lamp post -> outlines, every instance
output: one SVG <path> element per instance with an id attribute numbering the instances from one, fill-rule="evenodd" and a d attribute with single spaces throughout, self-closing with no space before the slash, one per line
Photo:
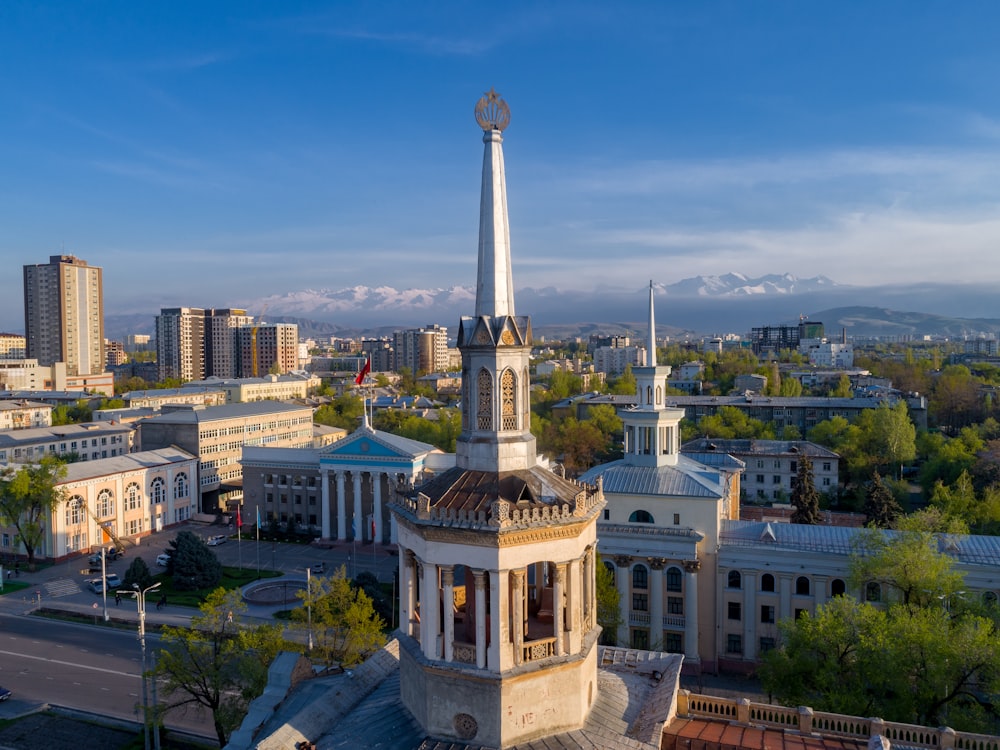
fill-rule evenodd
<path id="1" fill-rule="evenodd" d="M 145 631 L 146 595 L 160 587 L 159 581 L 144 589 L 140 589 L 139 584 L 133 583 L 133 591 L 127 592 L 134 596 L 137 604 L 138 619 L 138 635 L 141 651 L 142 689 L 144 735 L 144 750 L 150 750 L 150 739 L 149 712 L 147 692 L 147 669 Z M 159 738 L 157 733 L 157 747 L 159 744 Z"/>
<path id="2" fill-rule="evenodd" d="M 307 595 L 306 599 L 307 607 L 308 643 L 308 650 L 310 654 L 313 649 L 313 634 L 311 622 L 311 603 L 312 599 L 311 580 L 311 566 L 306 566 L 307 580 Z"/>

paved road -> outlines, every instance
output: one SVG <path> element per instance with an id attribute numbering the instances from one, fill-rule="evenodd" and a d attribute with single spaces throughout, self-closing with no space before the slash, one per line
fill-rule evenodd
<path id="1" fill-rule="evenodd" d="M 135 632 L 93 627 L 34 617 L 0 614 L 0 683 L 14 691 L 12 698 L 0 707 L 0 718 L 16 715 L 35 705 L 49 703 L 92 712 L 103 716 L 141 721 L 141 653 Z M 215 736 L 208 713 L 175 712 L 166 716 L 166 726 L 208 736 Z M 147 652 L 156 647 L 155 634 L 147 637 Z"/>

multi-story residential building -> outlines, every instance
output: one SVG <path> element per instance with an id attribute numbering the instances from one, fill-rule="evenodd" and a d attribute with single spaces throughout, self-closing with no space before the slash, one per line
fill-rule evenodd
<path id="1" fill-rule="evenodd" d="M 126 352 L 130 353 L 150 351 L 151 347 L 151 336 L 147 334 L 128 334 L 125 338 L 124 344 Z"/>
<path id="2" fill-rule="evenodd" d="M 294 324 L 259 324 L 237 328 L 240 357 L 238 376 L 243 378 L 256 377 L 267 374 L 276 368 L 281 375 L 298 369 L 298 327 Z"/>
<path id="3" fill-rule="evenodd" d="M 371 364 L 370 368 L 372 372 L 391 372 L 394 368 L 393 349 L 391 344 L 387 341 L 382 339 L 366 339 L 361 341 L 361 351 L 365 356 L 361 359 L 362 365 L 365 358 L 370 360 Z"/>
<path id="4" fill-rule="evenodd" d="M 125 425 L 102 422 L 85 423 L 47 427 L 30 428 L 0 433 L 0 465 L 31 462 L 47 455 L 74 457 L 80 461 L 92 461 L 131 453 L 133 445 L 133 427 Z"/>
<path id="5" fill-rule="evenodd" d="M 229 378 L 239 377 L 241 370 L 241 350 L 239 344 L 239 329 L 253 325 L 254 318 L 241 309 L 213 309 L 207 311 L 205 337 L 206 367 L 205 375 L 210 377 Z"/>
<path id="6" fill-rule="evenodd" d="M 820 340 L 824 338 L 824 324 L 818 321 L 808 321 L 802 318 L 798 325 L 792 326 L 783 325 L 755 327 L 751 329 L 750 341 L 753 352 L 758 356 L 769 353 L 776 353 L 786 349 L 797 350 L 802 340 Z"/>
<path id="7" fill-rule="evenodd" d="M 10 401 L 0 401 L 0 431 L 41 427 L 51 427 L 52 406 L 44 403 L 26 400 L 12 400 Z"/>
<path id="8" fill-rule="evenodd" d="M 447 328 L 434 324 L 423 328 L 394 331 L 392 344 L 394 353 L 393 369 L 398 372 L 404 367 L 409 369 L 414 375 L 420 372 L 427 373 L 448 369 L 449 363 L 449 355 L 447 341 Z"/>
<path id="9" fill-rule="evenodd" d="M 26 344 L 28 358 L 37 359 L 42 366 L 50 366 L 58 362 L 65 362 L 68 376 L 100 374 L 105 370 L 103 315 L 102 268 L 90 266 L 84 261 L 71 255 L 55 255 L 45 264 L 23 266 Z"/>
<path id="10" fill-rule="evenodd" d="M 841 398 L 819 397 L 767 397 L 750 393 L 737 396 L 693 396 L 667 395 L 667 405 L 683 409 L 685 418 L 696 422 L 704 416 L 714 415 L 724 406 L 734 407 L 761 421 L 774 423 L 779 430 L 787 425 L 796 426 L 803 435 L 816 424 L 840 415 L 852 422 L 863 410 L 877 408 L 883 404 L 892 405 L 901 399 L 907 403 L 911 419 L 919 430 L 927 427 L 927 399 L 922 396 L 903 397 L 894 393 L 873 397 Z M 586 419 L 589 408 L 599 404 L 609 404 L 619 408 L 624 408 L 635 404 L 636 396 L 612 395 L 582 396 L 574 401 L 575 411 L 573 415 L 578 419 Z"/>
<path id="11" fill-rule="evenodd" d="M 223 389 L 205 385 L 172 389 L 156 389 L 140 391 L 132 391 L 122 394 L 122 398 L 130 408 L 150 408 L 158 410 L 167 405 L 176 404 L 189 404 L 205 406 L 218 406 L 227 402 L 226 393 Z"/>
<path id="12" fill-rule="evenodd" d="M 824 495 L 838 490 L 839 455 L 817 444 L 806 441 L 785 441 L 777 440 L 700 438 L 684 444 L 681 448 L 682 453 L 704 454 L 713 451 L 730 455 L 742 461 L 746 466 L 741 478 L 741 496 L 748 501 L 787 501 L 797 481 L 797 474 L 802 456 L 808 456 L 812 463 L 814 484 L 817 490 Z"/>
<path id="13" fill-rule="evenodd" d="M 225 396 L 225 403 L 236 403 L 267 400 L 287 400 L 304 399 L 323 384 L 320 377 L 299 371 L 279 375 L 266 375 L 256 378 L 210 378 L 200 381 L 192 381 L 183 385 L 182 390 L 205 389 L 224 392 Z"/>
<path id="14" fill-rule="evenodd" d="M 17 360 L 26 358 L 26 338 L 20 334 L 8 333 L 0 333 L 0 360 L 7 359 L 15 359 Z"/>
<path id="15" fill-rule="evenodd" d="M 196 496 L 197 458 L 177 448 L 162 449 L 66 465 L 66 475 L 55 485 L 62 498 L 46 521 L 42 548 L 36 552 L 43 558 L 58 559 L 90 551 L 92 547 L 105 546 L 116 537 L 133 541 L 144 535 L 187 520 L 192 515 Z M 4 527 L 0 532 L 0 551 L 9 555 L 24 554 L 12 530 Z"/>
<path id="16" fill-rule="evenodd" d="M 817 367 L 853 368 L 854 364 L 854 356 L 853 345 L 849 343 L 830 341 L 823 340 L 809 347 L 807 351 L 810 364 Z"/>
<path id="17" fill-rule="evenodd" d="M 182 381 L 199 380 L 205 377 L 205 310 L 201 308 L 178 307 L 161 309 L 160 315 L 156 317 L 156 343 L 158 374 L 158 380 L 177 379 Z"/>
<path id="18" fill-rule="evenodd" d="M 106 369 L 111 369 L 127 362 L 128 358 L 123 343 L 116 341 L 105 340 Z"/>
<path id="19" fill-rule="evenodd" d="M 262 401 L 209 407 L 189 405 L 165 406 L 162 414 L 140 421 L 138 428 L 138 444 L 143 451 L 177 446 L 199 457 L 199 488 L 201 512 L 212 513 L 228 510 L 241 502 L 243 493 L 240 460 L 244 446 L 312 447 L 312 407 L 269 401 Z"/>
<path id="20" fill-rule="evenodd" d="M 613 376 L 622 375 L 628 366 L 636 367 L 645 365 L 647 356 L 646 348 L 638 346 L 626 346 L 624 347 L 598 347 L 594 352 L 594 368 L 598 372 Z"/>

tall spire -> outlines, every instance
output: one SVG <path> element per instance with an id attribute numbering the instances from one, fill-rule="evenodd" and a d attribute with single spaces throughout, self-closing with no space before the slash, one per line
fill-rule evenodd
<path id="1" fill-rule="evenodd" d="M 654 292 L 653 281 L 650 279 L 649 292 L 649 330 L 648 353 L 648 366 L 653 367 L 657 367 L 657 356 L 655 330 L 654 305 Z"/>
<path id="2" fill-rule="evenodd" d="M 477 103 L 475 111 L 477 121 L 484 131 L 483 141 L 485 145 L 482 172 L 476 310 L 476 316 L 515 316 L 504 162 L 501 133 L 509 123 L 509 108 L 492 88 Z"/>

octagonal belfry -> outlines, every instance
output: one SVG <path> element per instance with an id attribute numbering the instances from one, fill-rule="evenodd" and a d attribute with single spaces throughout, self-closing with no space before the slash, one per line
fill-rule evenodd
<path id="1" fill-rule="evenodd" d="M 476 105 L 476 120 L 485 131 L 475 317 L 462 318 L 457 342 L 462 355 L 462 432 L 456 444 L 456 466 L 416 488 L 400 487 L 390 507 L 397 524 L 400 561 L 400 642 L 401 698 L 429 736 L 499 748 L 582 727 L 597 696 L 596 521 L 604 505 L 602 488 L 570 481 L 539 464 L 530 425 L 529 395 L 530 319 L 515 314 L 501 133 L 511 120 L 507 104 L 491 89 Z"/>

